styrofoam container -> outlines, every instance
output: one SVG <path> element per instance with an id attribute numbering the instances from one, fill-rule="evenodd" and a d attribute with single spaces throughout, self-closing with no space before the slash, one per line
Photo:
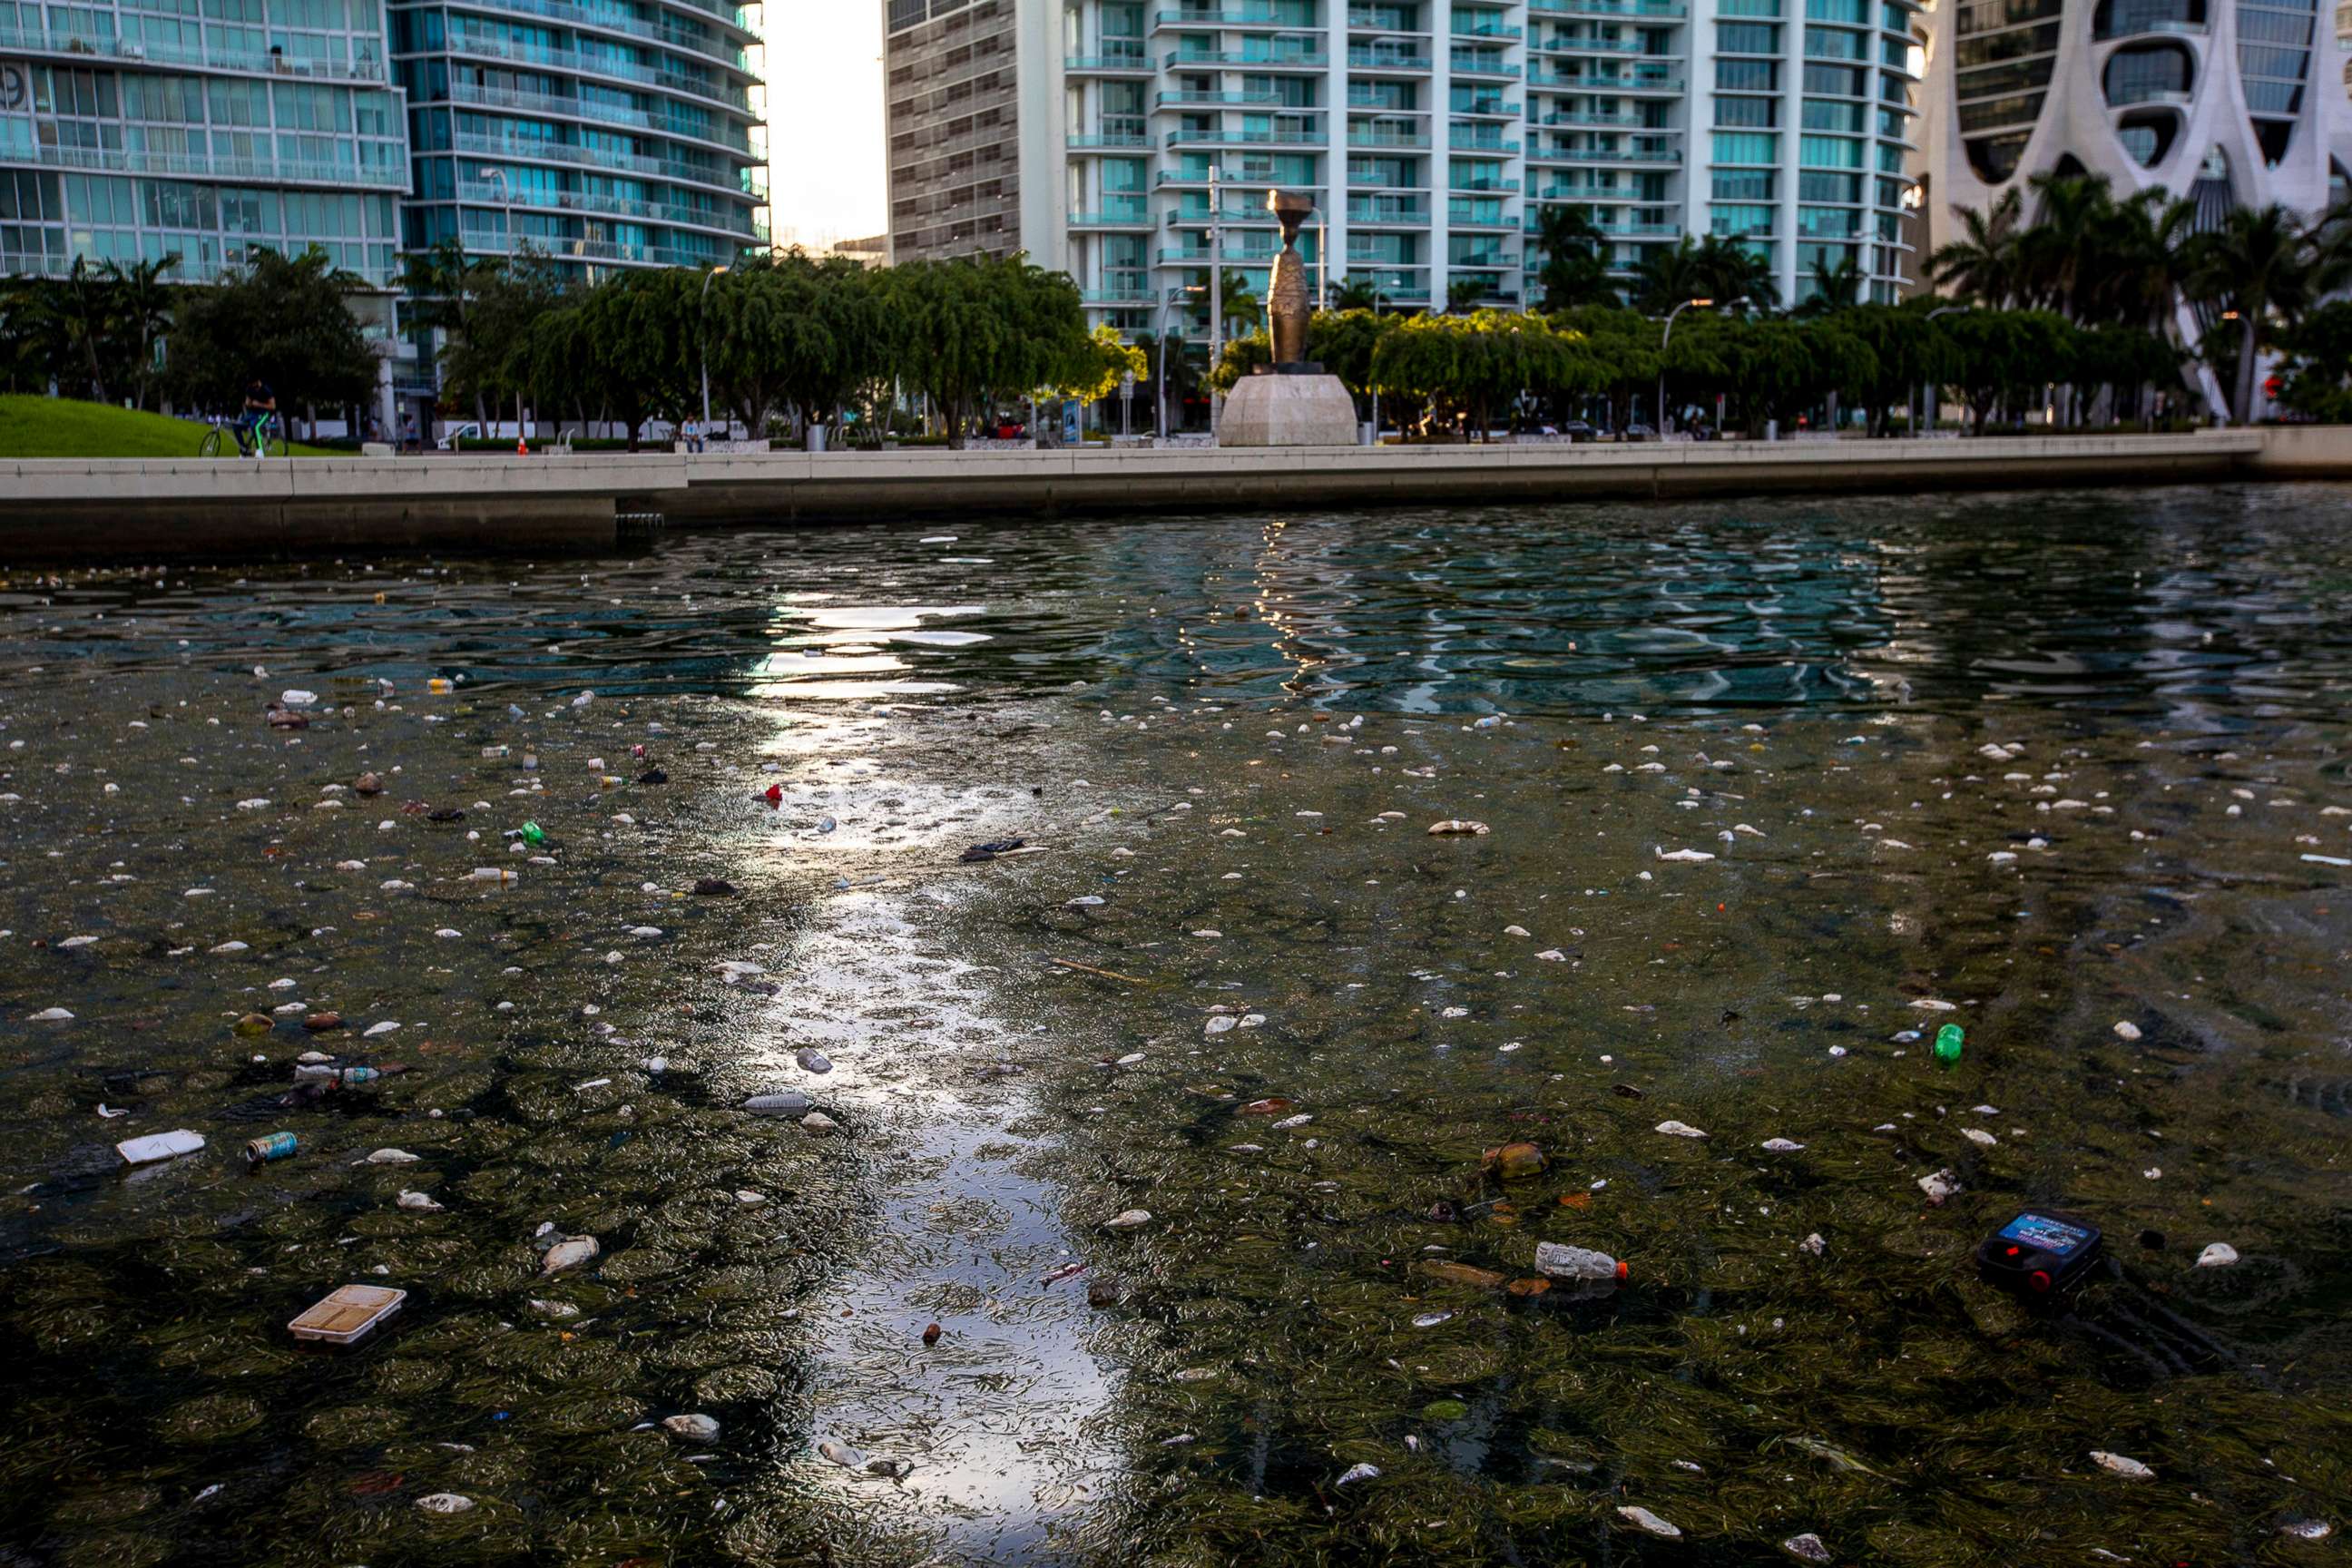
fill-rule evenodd
<path id="1" fill-rule="evenodd" d="M 398 1312 L 405 1300 L 406 1290 L 353 1283 L 339 1288 L 290 1321 L 289 1331 L 299 1340 L 345 1346 L 356 1343 Z"/>
<path id="2" fill-rule="evenodd" d="M 117 1152 L 126 1163 L 136 1165 L 181 1156 L 201 1149 L 206 1144 L 204 1135 L 187 1129 L 128 1139 L 117 1144 Z"/>

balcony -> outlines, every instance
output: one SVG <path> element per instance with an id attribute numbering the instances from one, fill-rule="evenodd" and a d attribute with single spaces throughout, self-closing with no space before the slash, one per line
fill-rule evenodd
<path id="1" fill-rule="evenodd" d="M 1351 69 L 1397 73 L 1427 72 L 1433 68 L 1433 59 L 1429 56 L 1410 54 L 1403 51 L 1352 46 L 1348 52 L 1348 62 Z"/>
<path id="2" fill-rule="evenodd" d="M 1349 29 L 1407 34 L 1425 34 L 1430 30 L 1427 26 L 1405 22 L 1403 10 L 1392 7 L 1387 8 L 1371 5 L 1353 5 L 1349 7 L 1348 25 Z"/>
<path id="3" fill-rule="evenodd" d="M 1531 52 L 1545 54 L 1624 56 L 1640 57 L 1652 55 L 1653 51 L 1642 40 L 1609 39 L 1581 36 L 1559 35 L 1530 46 Z M 1679 51 L 1662 51 L 1654 58 L 1678 58 Z"/>
<path id="4" fill-rule="evenodd" d="M 1147 132 L 1123 131 L 1073 133 L 1066 138 L 1066 147 L 1071 152 L 1118 151 L 1148 150 L 1151 140 Z"/>
<path id="5" fill-rule="evenodd" d="M 1162 90 L 1154 96 L 1155 108 L 1170 108 L 1186 106 L 1214 106 L 1279 107 L 1285 103 L 1281 94 L 1272 90 Z"/>
<path id="6" fill-rule="evenodd" d="M 89 148 L 36 143 L 29 153 L 11 153 L 11 161 L 62 169 L 121 174 L 213 179 L 230 183 L 321 184 L 351 189 L 408 191 L 409 176 L 405 167 L 369 173 L 353 163 L 257 159 L 112 148 Z"/>
<path id="7" fill-rule="evenodd" d="M 1521 144 L 1515 141 L 1508 141 L 1490 136 L 1480 136 L 1472 138 L 1450 137 L 1447 144 L 1451 152 L 1482 153 L 1497 156 L 1511 156 L 1519 153 Z"/>
<path id="8" fill-rule="evenodd" d="M 678 160 L 660 159 L 570 143 L 479 134 L 460 130 L 453 137 L 456 151 L 468 156 L 482 156 L 525 163 L 550 163 L 593 167 L 603 171 L 641 174 L 750 195 L 755 194 L 749 169 L 730 173 Z M 407 183 L 404 173 L 401 183 L 404 188 Z"/>
<path id="9" fill-rule="evenodd" d="M 1154 71 L 1150 58 L 1139 47 L 1134 53 L 1118 52 L 1088 56 L 1069 56 L 1065 58 L 1065 73 L 1075 76 L 1110 75 L 1150 75 Z"/>
<path id="10" fill-rule="evenodd" d="M 1635 72 L 1617 75 L 1529 76 L 1529 87 L 1557 92 L 1609 95 L 1643 94 L 1681 95 L 1685 80 L 1677 75 Z"/>
<path id="11" fill-rule="evenodd" d="M 1556 111 L 1531 119 L 1529 124 L 1540 127 L 1585 127 L 1603 129 L 1649 130 L 1665 133 L 1674 128 L 1648 126 L 1639 114 L 1611 114 Z"/>
<path id="12" fill-rule="evenodd" d="M 1454 192 L 1473 194 L 1503 195 L 1517 193 L 1521 189 L 1521 181 L 1513 178 L 1461 176 L 1449 181 L 1448 189 Z"/>
<path id="13" fill-rule="evenodd" d="M 1104 209 L 1091 212 L 1073 212 L 1067 224 L 1072 230 L 1149 230 L 1157 226 L 1146 202 L 1137 202 L 1108 205 Z"/>
<path id="14" fill-rule="evenodd" d="M 1426 226 L 1431 219 L 1431 207 L 1424 202 L 1409 202 L 1371 198 L 1351 198 L 1348 206 L 1348 222 L 1353 226 Z"/>
<path id="15" fill-rule="evenodd" d="M 1173 52 L 1165 57 L 1165 66 L 1170 71 L 1199 68 L 1230 67 L 1271 71 L 1320 71 L 1328 65 L 1328 55 L 1319 50 L 1269 51 L 1246 50 L 1192 50 Z"/>
<path id="16" fill-rule="evenodd" d="M 1497 270 L 1515 269 L 1519 267 L 1521 259 L 1518 254 L 1497 251 L 1482 251 L 1466 256 L 1449 258 L 1448 264 L 1451 270 Z"/>
<path id="17" fill-rule="evenodd" d="M 569 0 L 456 0 L 457 5 L 499 17 L 518 11 L 580 27 L 647 40 L 701 55 L 749 75 L 740 46 L 684 28 L 664 26 L 639 18 L 635 14 L 575 4 Z"/>
<path id="18" fill-rule="evenodd" d="M 1515 121 L 1520 118 L 1521 105 L 1498 100 L 1481 100 L 1465 106 L 1457 106 L 1449 110 L 1450 114 L 1458 119 L 1498 119 Z"/>
<path id="19" fill-rule="evenodd" d="M 1432 140 L 1428 132 L 1385 130 L 1373 130 L 1350 126 L 1348 134 L 1349 148 L 1420 150 L 1431 147 Z"/>
<path id="20" fill-rule="evenodd" d="M 1660 148 L 1615 150 L 1588 149 L 1532 150 L 1527 156 L 1530 163 L 1560 163 L 1585 165 L 1664 167 L 1678 166 L 1683 161 L 1677 150 Z"/>
<path id="21" fill-rule="evenodd" d="M 1265 247 L 1237 249 L 1227 247 L 1221 253 L 1213 253 L 1206 246 L 1162 248 L 1155 254 L 1159 265 L 1208 267 L 1213 259 L 1224 266 L 1265 266 L 1270 264 L 1279 250 L 1279 247 Z"/>
<path id="22" fill-rule="evenodd" d="M 1151 22 L 1152 31 L 1216 28 L 1249 28 L 1297 32 L 1323 31 L 1319 24 L 1297 25 L 1282 20 L 1273 12 L 1245 8 L 1189 9 L 1156 12 Z"/>
<path id="23" fill-rule="evenodd" d="M 1500 41 L 1517 41 L 1524 37 L 1524 30 L 1517 26 L 1492 23 L 1465 26 L 1457 17 L 1451 28 L 1450 37 L 1459 39 L 1465 38 Z"/>
<path id="24" fill-rule="evenodd" d="M 611 78 L 655 87 L 668 93 L 716 102 L 748 120 L 751 115 L 748 91 L 742 84 L 668 71 L 602 54 L 589 55 L 569 49 L 525 44 L 510 38 L 455 26 L 449 31 L 447 49 L 453 55 L 498 59 L 594 78 Z"/>
<path id="25" fill-rule="evenodd" d="M 497 88 L 455 79 L 449 81 L 449 101 L 512 110 L 538 116 L 551 116 L 625 126 L 684 142 L 700 142 L 720 147 L 747 159 L 754 156 L 748 136 L 737 128 L 720 125 L 698 125 L 642 109 L 609 104 L 595 100 Z"/>
<path id="26" fill-rule="evenodd" d="M 1118 285 L 1081 289 L 1082 304 L 1094 307 L 1150 306 L 1155 302 L 1155 294 L 1148 284 L 1138 283 L 1129 285 Z"/>
<path id="27" fill-rule="evenodd" d="M 1476 205 L 1467 202 L 1448 202 L 1448 225 L 1454 228 L 1486 229 L 1503 231 L 1517 231 L 1520 226 L 1519 220 L 1497 211 L 1489 216 L 1480 216 Z"/>
<path id="28" fill-rule="evenodd" d="M 1528 0 L 1530 16 L 1559 17 L 1598 17 L 1665 21 L 1681 20 L 1688 14 L 1683 0 Z"/>
<path id="29" fill-rule="evenodd" d="M 511 208 L 528 212 L 553 211 L 605 215 L 720 232 L 745 243 L 766 237 L 744 209 L 725 210 L 671 202 L 650 202 L 576 190 L 509 192 L 500 183 L 462 179 L 456 184 L 456 201 L 482 208 Z"/>
<path id="30" fill-rule="evenodd" d="M 112 34 L 95 36 L 35 28 L 0 27 L 0 50 L 22 53 L 64 54 L 96 60 L 260 74 L 289 79 L 377 85 L 387 80 L 386 68 L 381 60 L 364 58 L 346 61 L 291 58 L 260 49 L 185 48 L 123 38 Z"/>
<path id="31" fill-rule="evenodd" d="M 1326 145 L 1326 133 L 1319 128 L 1286 127 L 1265 130 L 1229 130 L 1206 128 L 1171 132 L 1164 139 L 1166 148 L 1234 146 L 1272 146 L 1318 148 Z"/>
<path id="32" fill-rule="evenodd" d="M 1482 55 L 1476 52 L 1456 50 L 1450 57 L 1450 68 L 1454 75 L 1517 79 L 1521 76 L 1521 68 L 1517 64 Z"/>

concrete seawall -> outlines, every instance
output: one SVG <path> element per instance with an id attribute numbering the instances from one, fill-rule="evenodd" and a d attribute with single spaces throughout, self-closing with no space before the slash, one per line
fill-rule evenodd
<path id="1" fill-rule="evenodd" d="M 2283 479 L 2352 479 L 2352 426 L 2299 426 L 2193 435 L 1605 446 L 1383 447 L 1269 450 L 901 451 L 866 454 L 483 456 L 274 461 L 0 459 L 0 563 L 293 552 L 601 551 L 617 544 L 622 513 L 659 513 L 673 526 L 883 521 L 931 515 L 1092 513 L 1111 516 L 1212 509 L 1661 499 L 1744 494 L 1931 491 Z"/>

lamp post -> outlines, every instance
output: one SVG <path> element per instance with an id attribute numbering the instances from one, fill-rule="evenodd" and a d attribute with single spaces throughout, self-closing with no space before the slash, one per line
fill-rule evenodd
<path id="1" fill-rule="evenodd" d="M 1166 319 L 1169 305 L 1180 295 L 1197 291 L 1197 286 L 1181 286 L 1175 289 L 1163 291 L 1158 309 L 1157 335 L 1158 371 L 1155 379 L 1155 440 L 1166 439 L 1167 402 L 1165 380 L 1166 369 Z"/>
<path id="2" fill-rule="evenodd" d="M 1695 307 L 1703 309 L 1714 306 L 1716 302 L 1712 298 L 1700 297 L 1684 300 L 1670 310 L 1665 321 L 1661 344 L 1661 363 L 1658 378 L 1657 399 L 1657 437 L 1662 441 L 1666 432 L 1665 376 L 1664 357 L 1671 340 L 1672 328 L 1676 318 L 1684 310 Z M 1727 309 L 1748 303 L 1746 296 L 1727 302 Z"/>
<path id="3" fill-rule="evenodd" d="M 478 177 L 486 181 L 496 181 L 500 192 L 500 201 L 508 238 L 509 255 L 515 254 L 517 243 L 512 223 L 511 193 L 510 186 L 502 168 L 483 165 L 478 171 Z"/>
<path id="4" fill-rule="evenodd" d="M 1922 427 L 1931 427 L 1935 417 L 1933 381 L 1923 381 L 1921 387 L 1920 417 L 1918 426 L 1915 426 L 1915 434 Z M 1964 313 L 1970 308 L 1964 305 L 1951 305 L 1938 308 L 1928 312 L 1926 320 L 1931 323 L 1944 315 L 1958 312 Z"/>
<path id="5" fill-rule="evenodd" d="M 701 416 L 704 437 L 706 441 L 710 419 L 707 342 L 707 299 L 711 281 L 717 276 L 730 271 L 730 266 L 722 264 L 708 269 L 698 295 L 698 319 L 701 396 Z"/>
<path id="6" fill-rule="evenodd" d="M 1222 279 L 1221 167 L 1213 164 L 1210 178 L 1210 204 L 1208 235 L 1210 267 L 1211 342 L 1208 365 L 1209 374 L 1213 377 L 1221 356 L 1223 326 Z M 1220 406 L 1219 397 L 1212 384 L 1210 395 L 1210 434 L 1214 446 Z"/>

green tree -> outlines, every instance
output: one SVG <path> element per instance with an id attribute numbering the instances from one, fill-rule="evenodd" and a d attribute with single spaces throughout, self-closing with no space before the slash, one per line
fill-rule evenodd
<path id="1" fill-rule="evenodd" d="M 259 248 L 244 266 L 226 271 L 214 283 L 175 289 L 168 378 L 179 399 L 197 407 L 224 411 L 236 406 L 247 382 L 257 377 L 272 385 L 282 409 L 361 406 L 376 386 L 378 359 L 347 305 L 347 296 L 366 289 L 364 280 L 335 268 L 325 251 L 313 246 L 296 257 Z"/>
<path id="2" fill-rule="evenodd" d="M 1330 291 L 1333 309 L 1339 310 L 1372 310 L 1377 307 L 1379 291 L 1376 280 L 1370 278 L 1348 275 L 1337 279 Z"/>
<path id="3" fill-rule="evenodd" d="M 2236 343 L 2231 412 L 2234 423 L 2248 424 L 2252 418 L 2259 341 L 2266 321 L 2275 314 L 2290 328 L 2310 301 L 2317 262 L 2308 236 L 2292 213 L 2276 204 L 2259 209 L 2240 209 L 2228 214 L 2220 228 L 2199 236 L 2189 247 L 2189 285 L 2193 299 L 2234 313 Z"/>
<path id="4" fill-rule="evenodd" d="M 1797 315 L 1814 317 L 1851 310 L 1862 303 L 1864 279 L 1855 255 L 1849 248 L 1834 268 L 1827 267 L 1818 258 L 1813 262 L 1809 280 L 1811 293 L 1797 309 Z"/>
<path id="5" fill-rule="evenodd" d="M 173 319 L 173 286 L 164 281 L 164 275 L 178 267 L 180 255 L 175 251 L 155 260 L 135 262 L 127 267 L 110 260 L 101 268 L 113 293 L 114 317 L 110 329 L 121 345 L 135 408 L 146 409 L 160 379 L 160 352 Z"/>
<path id="6" fill-rule="evenodd" d="M 468 265 L 461 276 L 467 295 L 452 318 L 456 329 L 446 336 L 438 353 L 446 387 L 455 395 L 473 400 L 479 414 L 511 405 L 519 425 L 525 398 L 548 389 L 533 374 L 533 332 L 541 317 L 562 303 L 568 290 L 564 277 L 547 258 L 526 245 L 511 261 L 489 258 Z"/>
<path id="7" fill-rule="evenodd" d="M 1066 275 L 1045 273 L 1021 256 L 1006 258 L 912 262 L 886 271 L 885 314 L 892 366 L 908 385 L 921 389 L 947 426 L 951 445 L 961 447 L 972 423 L 997 403 L 1083 377 L 1094 347 L 1086 329 L 1078 289 Z"/>
<path id="8" fill-rule="evenodd" d="M 1605 236 L 1594 223 L 1590 207 L 1581 204 L 1554 203 L 1538 206 L 1534 242 L 1546 257 L 1538 278 L 1543 291 L 1542 308 L 1548 314 L 1591 303 L 1615 302 L 1618 294 L 1604 260 Z"/>
<path id="9" fill-rule="evenodd" d="M 2073 327 L 2063 317 L 2049 310 L 1975 310 L 1946 317 L 1937 323 L 1951 340 L 1956 356 L 1950 383 L 1959 387 L 1971 411 L 1975 432 L 1980 436 L 1995 405 L 2003 399 L 2035 396 L 2042 386 L 2069 376 L 2074 358 Z"/>
<path id="10" fill-rule="evenodd" d="M 2331 422 L 2352 422 L 2352 300 L 2338 300 L 2325 303 L 2306 313 L 2285 336 L 2282 345 L 2286 353 L 2282 404 L 2294 412 Z"/>
<path id="11" fill-rule="evenodd" d="M 681 416 L 698 395 L 698 377 L 688 376 L 686 346 L 693 343 L 694 289 L 700 288 L 700 274 L 667 270 L 618 271 L 588 292 L 577 312 L 578 342 L 575 348 L 606 417 L 626 427 L 628 449 L 637 450 L 645 424 L 656 416 Z"/>
<path id="12" fill-rule="evenodd" d="M 1985 210 L 1956 204 L 1949 209 L 1961 226 L 1962 237 L 1937 248 L 1928 259 L 1928 276 L 1963 299 L 1993 309 L 2005 309 L 2018 300 L 2021 273 L 2016 234 L 2021 226 L 2022 199 L 2013 187 Z"/>

